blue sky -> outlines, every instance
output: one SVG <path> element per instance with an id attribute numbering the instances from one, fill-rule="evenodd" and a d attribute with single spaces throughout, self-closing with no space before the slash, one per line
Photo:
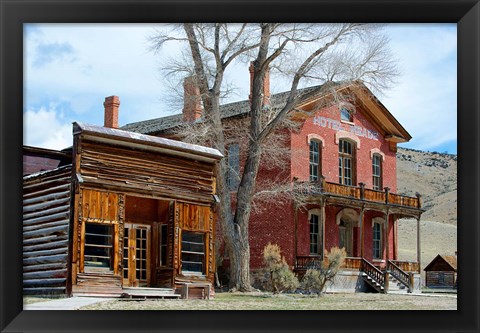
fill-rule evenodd
<path id="1" fill-rule="evenodd" d="M 158 54 L 151 52 L 148 39 L 162 25 L 142 24 L 24 24 L 24 144 L 60 150 L 72 144 L 72 121 L 78 121 L 92 124 L 103 125 L 103 103 L 105 96 L 118 95 L 121 102 L 119 120 L 120 126 L 133 122 L 170 115 L 181 112 L 181 108 L 171 106 L 165 99 L 166 87 L 158 69 L 166 58 L 177 53 L 179 49 L 173 45 Z M 396 85 L 378 97 L 413 137 L 411 141 L 400 146 L 414 149 L 453 153 L 457 153 L 457 29 L 456 24 L 389 24 L 385 29 L 389 36 L 391 49 L 398 60 L 401 74 Z M 249 79 L 247 65 L 234 67 L 228 77 L 229 81 L 237 84 L 236 94 L 231 97 L 231 101 L 248 99 Z M 272 80 L 272 93 L 284 88 L 274 86 Z"/>

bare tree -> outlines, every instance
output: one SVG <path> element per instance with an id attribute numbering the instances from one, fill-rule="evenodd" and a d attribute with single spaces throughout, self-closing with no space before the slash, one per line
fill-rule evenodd
<path id="1" fill-rule="evenodd" d="M 251 290 L 249 266 L 250 258 L 249 233 L 249 220 L 252 209 L 259 206 L 254 204 L 254 199 L 263 200 L 279 195 L 289 201 L 299 184 L 293 186 L 287 178 L 271 184 L 262 184 L 261 189 L 257 185 L 257 175 L 262 158 L 272 158 L 280 161 L 287 155 L 271 154 L 270 143 L 279 141 L 270 139 L 282 129 L 293 130 L 298 124 L 290 118 L 291 111 L 306 112 L 295 108 L 302 97 L 299 87 L 300 83 L 315 83 L 319 86 L 309 93 L 327 94 L 336 102 L 346 100 L 339 88 L 361 81 L 377 92 L 387 88 L 397 74 L 394 62 L 387 48 L 388 43 L 379 26 L 367 24 L 278 24 L 274 23 L 252 24 L 193 24 L 187 23 L 183 25 L 184 35 L 180 37 L 159 34 L 153 41 L 157 49 L 170 39 L 188 42 L 193 68 L 169 67 L 174 72 L 190 70 L 195 76 L 201 95 L 204 111 L 202 122 L 196 125 L 195 135 L 190 135 L 188 140 L 198 143 L 208 144 L 224 153 L 231 138 L 243 138 L 245 159 L 237 192 L 235 209 L 233 210 L 226 178 L 228 165 L 225 159 L 220 164 L 217 186 L 221 200 L 219 221 L 230 260 L 230 282 L 233 289 L 244 291 Z M 235 61 L 247 62 L 253 60 L 253 73 L 250 114 L 246 126 L 230 126 L 221 118 L 220 105 L 222 94 L 225 90 L 224 77 L 228 66 Z M 264 78 L 269 70 L 275 71 L 291 82 L 289 90 L 277 105 L 265 105 L 263 93 Z M 304 187 L 295 193 L 305 193 Z M 283 150 L 274 148 L 277 153 Z"/>

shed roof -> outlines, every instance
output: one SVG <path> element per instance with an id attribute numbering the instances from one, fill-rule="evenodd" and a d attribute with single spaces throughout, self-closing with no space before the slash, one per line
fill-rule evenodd
<path id="1" fill-rule="evenodd" d="M 405 142 L 410 140 L 411 136 L 398 121 L 374 95 L 364 84 L 357 82 L 353 83 L 334 83 L 330 84 L 340 89 L 350 89 L 357 97 L 360 104 L 364 106 L 366 117 L 380 130 L 387 140 L 398 142 Z M 168 130 L 175 128 L 183 123 L 183 113 L 127 124 L 121 127 L 123 130 L 146 134 L 151 134 L 155 135 Z M 298 90 L 299 98 L 298 108 L 306 108 L 313 105 L 320 100 L 328 95 L 325 90 L 326 85 L 318 85 Z M 250 110 L 250 100 L 244 100 L 226 104 L 220 106 L 221 119 L 225 119 L 238 116 L 245 116 L 249 114 Z M 290 92 L 287 91 L 271 95 L 270 102 L 272 108 L 282 108 L 285 104 Z M 196 121 L 202 121 L 201 118 Z"/>
<path id="2" fill-rule="evenodd" d="M 73 125 L 73 135 L 82 135 L 93 140 L 140 148 L 151 150 L 160 151 L 176 155 L 184 156 L 192 158 L 208 159 L 219 160 L 224 156 L 216 149 L 198 145 L 190 144 L 184 142 L 128 131 L 124 130 L 74 122 Z"/>
<path id="3" fill-rule="evenodd" d="M 445 262 L 456 272 L 457 270 L 457 257 L 453 255 L 444 255 L 438 254 L 424 269 L 424 271 L 426 271 L 430 270 L 432 266 L 436 264 L 439 260 L 441 260 Z"/>

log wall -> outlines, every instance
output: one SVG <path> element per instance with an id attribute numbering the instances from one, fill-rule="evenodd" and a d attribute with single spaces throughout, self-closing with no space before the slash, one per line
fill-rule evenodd
<path id="1" fill-rule="evenodd" d="M 23 186 L 23 288 L 24 294 L 64 294 L 69 293 L 68 287 L 68 262 L 69 240 L 69 227 L 71 211 L 71 165 L 49 171 L 24 177 Z"/>

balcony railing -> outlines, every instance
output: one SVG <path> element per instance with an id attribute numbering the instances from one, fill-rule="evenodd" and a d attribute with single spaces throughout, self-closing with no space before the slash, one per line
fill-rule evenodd
<path id="1" fill-rule="evenodd" d="M 318 187 L 315 191 L 318 193 L 327 194 L 372 202 L 378 203 L 382 203 L 420 209 L 421 207 L 421 195 L 417 193 L 415 197 L 404 196 L 399 194 L 389 193 L 390 190 L 387 186 L 384 191 L 379 191 L 365 188 L 365 184 L 360 183 L 360 186 L 349 186 L 325 181 L 326 178 L 320 177 L 318 183 L 317 181 Z"/>
<path id="2" fill-rule="evenodd" d="M 323 259 L 319 256 L 297 256 L 295 265 L 295 269 L 302 270 L 320 267 Z M 393 260 L 389 260 L 389 262 L 395 264 L 397 267 L 406 272 L 419 272 L 419 267 L 418 262 L 406 261 Z M 341 269 L 350 270 L 360 270 L 362 263 L 362 257 L 346 257 Z M 325 262 L 327 262 L 328 258 L 325 258 Z"/>
<path id="3" fill-rule="evenodd" d="M 297 256 L 296 261 L 295 269 L 301 270 L 312 269 L 320 267 L 323 259 L 319 256 Z M 359 270 L 361 266 L 361 257 L 346 257 L 344 263 L 341 268 L 348 270 Z M 326 257 L 324 260 L 327 265 L 328 259 Z"/>

